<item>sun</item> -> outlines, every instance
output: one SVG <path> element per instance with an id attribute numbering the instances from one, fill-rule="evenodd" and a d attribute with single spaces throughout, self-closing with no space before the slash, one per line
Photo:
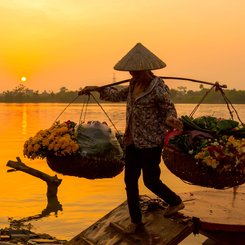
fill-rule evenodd
<path id="1" fill-rule="evenodd" d="M 22 76 L 21 79 L 22 82 L 26 82 L 27 80 L 28 79 L 24 76 Z"/>

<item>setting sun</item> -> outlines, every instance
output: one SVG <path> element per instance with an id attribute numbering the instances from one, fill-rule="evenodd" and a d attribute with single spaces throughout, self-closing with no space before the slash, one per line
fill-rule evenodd
<path id="1" fill-rule="evenodd" d="M 26 82 L 27 80 L 28 79 L 24 76 L 22 76 L 21 79 L 22 82 Z"/>

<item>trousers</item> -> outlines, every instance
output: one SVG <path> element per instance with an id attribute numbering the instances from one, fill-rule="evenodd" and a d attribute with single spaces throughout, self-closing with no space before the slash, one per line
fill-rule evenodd
<path id="1" fill-rule="evenodd" d="M 126 187 L 127 200 L 130 217 L 133 223 L 138 223 L 142 222 L 142 216 L 140 206 L 138 181 L 142 170 L 143 177 L 143 181 L 145 186 L 156 195 L 170 205 L 177 205 L 181 203 L 181 198 L 160 180 L 160 176 L 161 172 L 160 167 L 162 147 L 146 148 L 137 148 L 133 145 L 126 146 L 125 161 L 125 172 L 124 179 Z"/>

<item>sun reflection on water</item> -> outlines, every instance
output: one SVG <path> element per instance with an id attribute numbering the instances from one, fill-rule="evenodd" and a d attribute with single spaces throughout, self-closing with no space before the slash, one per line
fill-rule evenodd
<path id="1" fill-rule="evenodd" d="M 22 131 L 21 129 L 22 135 L 26 135 L 27 131 L 27 109 L 26 105 L 23 105 L 22 108 L 22 121 L 21 125 Z"/>

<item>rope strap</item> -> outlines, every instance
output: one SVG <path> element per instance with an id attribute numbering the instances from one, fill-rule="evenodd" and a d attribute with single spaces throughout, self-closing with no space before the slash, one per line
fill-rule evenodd
<path id="1" fill-rule="evenodd" d="M 87 101 L 85 98 L 84 100 L 81 111 L 79 120 L 79 124 L 80 124 L 84 123 L 86 118 L 87 112 L 88 104 L 90 100 L 90 95 L 94 100 L 99 106 L 102 110 L 112 125 L 119 136 L 120 136 L 120 134 L 114 123 L 113 123 L 111 119 L 102 106 L 99 102 L 94 96 L 92 93 L 89 93 L 87 97 Z M 55 124 L 60 117 L 65 111 L 79 96 L 78 94 L 69 104 L 68 102 L 68 104 L 61 112 L 57 117 L 54 122 L 53 124 Z"/>
<path id="2" fill-rule="evenodd" d="M 228 99 L 219 83 L 217 82 L 207 91 L 206 92 L 200 101 L 194 108 L 192 112 L 190 113 L 190 117 L 193 117 L 194 114 L 204 100 L 210 92 L 214 89 L 215 89 L 215 92 L 220 92 L 225 102 L 230 115 L 232 120 L 234 120 L 234 119 L 233 115 L 234 111 L 237 117 L 237 118 L 243 127 L 244 125 L 239 116 L 237 111 L 229 99 Z M 233 112 L 232 110 L 233 108 Z"/>
<path id="3" fill-rule="evenodd" d="M 90 98 L 90 93 L 87 98 L 87 100 L 86 102 L 84 98 L 84 101 L 81 111 L 79 122 L 79 124 L 86 122 L 85 121 L 86 116 L 87 112 L 88 105 Z M 83 121 L 82 118 L 82 114 L 83 116 Z"/>
<path id="4" fill-rule="evenodd" d="M 112 121 L 109 116 L 104 109 L 97 99 L 96 99 L 92 93 L 90 93 L 90 94 L 101 109 L 104 113 L 108 119 L 111 123 L 117 133 L 120 135 L 120 134 L 115 125 Z"/>
<path id="5" fill-rule="evenodd" d="M 68 104 L 61 112 L 57 117 L 54 122 L 53 124 L 57 123 L 56 122 L 68 107 L 80 96 L 78 95 L 69 103 Z"/>

